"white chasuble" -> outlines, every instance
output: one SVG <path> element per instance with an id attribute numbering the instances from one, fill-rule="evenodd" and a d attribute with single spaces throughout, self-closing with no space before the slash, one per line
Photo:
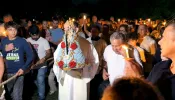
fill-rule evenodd
<path id="1" fill-rule="evenodd" d="M 69 74 L 69 73 L 64 71 L 57 66 L 57 64 L 54 64 L 53 69 L 54 72 L 56 76 L 57 80 L 59 84 L 59 100 L 88 100 L 89 88 L 88 88 L 89 83 L 94 77 L 97 71 L 99 64 L 99 60 L 97 52 L 93 45 L 83 38 L 82 37 L 78 37 L 78 41 L 80 45 L 80 47 L 88 65 L 81 69 L 74 69 L 74 71 L 79 70 L 81 74 L 80 77 L 79 77 L 75 75 L 77 73 L 73 73 Z M 57 51 L 60 49 L 61 49 L 61 44 L 59 44 L 54 54 L 54 60 L 56 60 L 58 53 Z"/>

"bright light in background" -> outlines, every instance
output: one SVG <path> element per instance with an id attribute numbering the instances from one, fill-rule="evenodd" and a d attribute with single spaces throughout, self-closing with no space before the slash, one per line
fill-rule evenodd
<path id="1" fill-rule="evenodd" d="M 85 14 L 83 18 L 86 19 L 86 15 Z"/>
<path id="2" fill-rule="evenodd" d="M 7 36 L 6 31 L 3 31 L 1 34 L 1 36 L 5 36 L 6 37 Z"/>
<path id="3" fill-rule="evenodd" d="M 165 27 L 166 24 L 166 21 L 162 23 Z"/>
<path id="4" fill-rule="evenodd" d="M 75 21 L 74 17 L 72 20 L 73 21 Z"/>
<path id="5" fill-rule="evenodd" d="M 120 19 L 118 19 L 118 22 L 120 22 Z"/>
<path id="6" fill-rule="evenodd" d="M 54 27 L 51 26 L 48 28 L 52 29 Z"/>

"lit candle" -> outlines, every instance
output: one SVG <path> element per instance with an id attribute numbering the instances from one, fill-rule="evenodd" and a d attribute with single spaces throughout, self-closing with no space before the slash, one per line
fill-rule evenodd
<path id="1" fill-rule="evenodd" d="M 163 22 L 164 27 L 166 24 L 166 22 Z"/>
<path id="2" fill-rule="evenodd" d="M 120 22 L 120 19 L 118 19 L 118 22 Z"/>
<path id="3" fill-rule="evenodd" d="M 75 21 L 75 19 L 72 19 L 72 21 Z"/>
<path id="4" fill-rule="evenodd" d="M 152 21 L 150 20 L 152 19 L 148 19 L 148 22 Z"/>
<path id="5" fill-rule="evenodd" d="M 122 48 L 125 49 L 126 54 L 126 58 L 130 58 L 129 55 L 128 47 L 124 45 L 123 44 Z"/>
<path id="6" fill-rule="evenodd" d="M 51 29 L 52 29 L 52 26 L 48 27 Z"/>
<path id="7" fill-rule="evenodd" d="M 84 19 L 86 19 L 86 16 L 84 14 Z"/>
<path id="8" fill-rule="evenodd" d="M 2 32 L 2 34 L 3 36 L 7 36 L 6 31 Z"/>

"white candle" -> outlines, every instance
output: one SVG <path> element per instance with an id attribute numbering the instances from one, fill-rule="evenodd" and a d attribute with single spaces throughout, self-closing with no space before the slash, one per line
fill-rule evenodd
<path id="1" fill-rule="evenodd" d="M 130 58 L 129 55 L 128 47 L 126 46 L 122 46 L 125 50 L 126 54 L 126 58 Z"/>
<path id="2" fill-rule="evenodd" d="M 84 19 L 86 19 L 86 16 L 84 14 Z"/>

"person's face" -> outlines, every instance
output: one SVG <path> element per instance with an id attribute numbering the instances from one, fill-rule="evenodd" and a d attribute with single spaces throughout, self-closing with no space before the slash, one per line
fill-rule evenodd
<path id="1" fill-rule="evenodd" d="M 90 23 L 90 18 L 87 18 L 87 23 Z"/>
<path id="2" fill-rule="evenodd" d="M 58 28 L 58 21 L 54 20 L 53 19 L 53 24 L 52 22 L 53 25 L 53 27 L 54 29 Z"/>
<path id="3" fill-rule="evenodd" d="M 173 30 L 171 26 L 170 26 L 166 28 L 163 34 L 162 39 L 157 43 L 160 45 L 161 49 L 161 56 L 169 58 L 171 58 L 171 56 L 175 54 L 174 50 L 175 44 L 175 37 L 173 33 L 172 34 L 172 30 Z"/>
<path id="4" fill-rule="evenodd" d="M 99 35 L 99 33 L 98 29 L 94 28 L 92 28 L 91 31 L 93 37 L 95 37 Z"/>
<path id="5" fill-rule="evenodd" d="M 154 33 L 156 34 L 154 35 L 157 40 L 160 36 L 161 35 L 157 32 L 158 33 Z"/>
<path id="6" fill-rule="evenodd" d="M 38 40 L 40 36 L 39 35 L 39 34 L 35 35 L 31 35 L 31 38 L 36 41 Z"/>
<path id="7" fill-rule="evenodd" d="M 32 22 L 30 21 L 29 20 L 27 24 L 29 28 L 31 25 L 32 27 Z"/>
<path id="8" fill-rule="evenodd" d="M 13 28 L 14 27 L 9 27 L 8 29 L 7 27 L 7 31 L 6 29 L 8 37 L 13 38 L 15 38 L 17 34 L 17 29 Z"/>
<path id="9" fill-rule="evenodd" d="M 98 17 L 94 16 L 93 15 L 92 20 L 94 23 L 97 22 L 97 18 Z"/>
<path id="10" fill-rule="evenodd" d="M 127 32 L 126 31 L 124 27 L 120 27 L 119 31 Z"/>
<path id="11" fill-rule="evenodd" d="M 109 29 L 108 26 L 103 26 L 102 30 L 104 34 L 105 33 L 109 33 Z"/>
<path id="12" fill-rule="evenodd" d="M 7 16 L 3 18 L 4 23 L 6 23 L 10 21 L 13 21 L 12 16 Z"/>
<path id="13" fill-rule="evenodd" d="M 113 21 L 114 21 L 114 17 L 111 17 L 110 20 Z"/>
<path id="14" fill-rule="evenodd" d="M 144 25 L 140 25 L 138 29 L 139 36 L 143 38 L 145 35 L 146 37 L 147 31 L 147 30 Z"/>
<path id="15" fill-rule="evenodd" d="M 64 25 L 64 30 L 65 32 L 69 31 L 69 27 L 70 28 L 76 31 L 74 32 L 77 32 L 78 28 L 74 26 L 70 27 L 69 22 L 66 22 Z"/>
<path id="16" fill-rule="evenodd" d="M 64 31 L 67 31 L 69 28 L 69 24 L 66 22 L 64 25 Z"/>
<path id="17" fill-rule="evenodd" d="M 137 42 L 137 40 L 133 40 L 131 38 L 128 42 L 128 44 L 133 45 L 131 46 L 136 46 Z"/>
<path id="18" fill-rule="evenodd" d="M 47 29 L 48 26 L 47 21 L 43 21 L 42 25 L 43 29 Z"/>
<path id="19" fill-rule="evenodd" d="M 122 47 L 123 43 L 121 39 L 115 39 L 111 40 L 111 42 L 112 48 L 115 53 L 120 54 L 120 52 L 122 49 Z"/>
<path id="20" fill-rule="evenodd" d="M 78 20 L 80 25 L 84 24 L 83 23 L 83 18 L 82 18 Z"/>

